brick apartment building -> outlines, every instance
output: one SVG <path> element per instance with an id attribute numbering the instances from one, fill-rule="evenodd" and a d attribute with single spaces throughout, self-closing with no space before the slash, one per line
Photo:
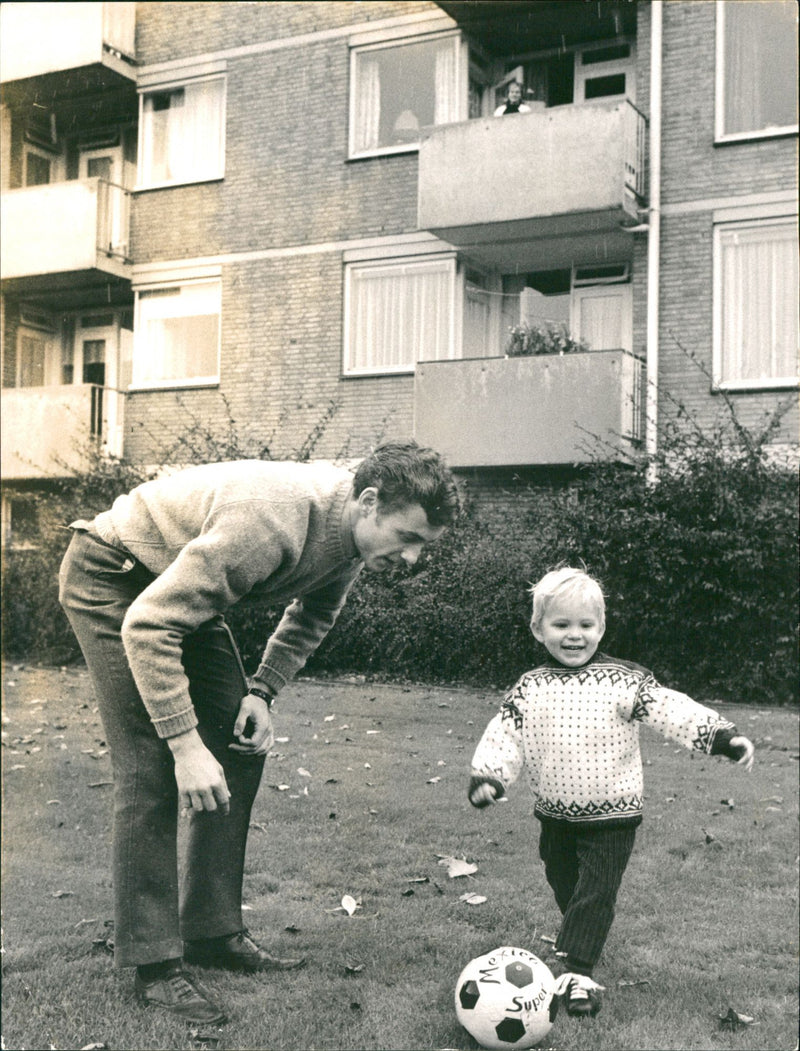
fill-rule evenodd
<path id="1" fill-rule="evenodd" d="M 753 425 L 797 391 L 797 8 L 793 0 L 624 0 L 269 2 L 11 3 L 2 4 L 2 450 L 4 541 L 21 544 L 32 525 L 26 493 L 80 464 L 82 441 L 91 440 L 137 463 L 157 463 L 194 419 L 222 435 L 232 419 L 248 440 L 279 455 L 293 454 L 318 429 L 314 457 L 356 458 L 382 437 L 412 434 L 439 449 L 480 488 L 567 472 L 596 453 L 586 436 L 599 436 L 605 457 L 622 458 L 657 445 L 660 425 L 680 400 L 702 425 L 713 426 L 728 394 L 742 423 Z M 564 325 L 583 352 L 506 357 L 512 327 Z M 494 117 L 513 79 L 523 82 L 527 113 Z M 797 404 L 782 421 L 776 445 L 797 449 Z"/>

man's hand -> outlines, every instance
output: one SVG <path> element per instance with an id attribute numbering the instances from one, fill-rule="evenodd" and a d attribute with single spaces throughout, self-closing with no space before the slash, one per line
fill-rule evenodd
<path id="1" fill-rule="evenodd" d="M 197 812 L 220 810 L 223 815 L 228 815 L 230 795 L 222 767 L 203 743 L 196 728 L 167 740 L 175 761 L 175 775 L 178 789 L 181 811 L 193 810 Z"/>
<path id="2" fill-rule="evenodd" d="M 245 754 L 256 756 L 266 755 L 274 742 L 274 735 L 270 710 L 266 702 L 261 698 L 248 693 L 242 700 L 233 732 L 237 742 L 229 745 L 230 749 Z"/>

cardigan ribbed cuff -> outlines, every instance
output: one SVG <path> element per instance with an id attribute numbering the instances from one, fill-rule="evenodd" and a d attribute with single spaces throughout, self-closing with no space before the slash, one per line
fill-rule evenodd
<path id="1" fill-rule="evenodd" d="M 190 708 L 178 713 L 151 720 L 158 736 L 164 739 L 178 736 L 195 728 L 198 724 L 198 719 L 194 707 Z"/>

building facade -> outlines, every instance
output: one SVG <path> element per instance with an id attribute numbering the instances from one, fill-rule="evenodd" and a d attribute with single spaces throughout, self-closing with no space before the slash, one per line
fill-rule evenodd
<path id="1" fill-rule="evenodd" d="M 789 400 L 775 444 L 797 448 L 797 7 L 789 0 L 639 0 L 434 3 L 418 0 L 296 3 L 7 3 L 2 5 L 2 265 L 4 534 L 12 544 L 26 518 L 25 489 L 79 466 L 87 441 L 138 463 L 160 463 L 194 421 L 223 435 L 232 424 L 263 454 L 355 458 L 384 437 L 412 434 L 443 451 L 454 467 L 493 486 L 504 475 L 563 471 L 596 458 L 623 459 L 657 447 L 660 427 L 679 404 L 709 428 L 731 404 L 748 427 Z M 512 80 L 521 82 L 526 112 L 496 116 Z"/>

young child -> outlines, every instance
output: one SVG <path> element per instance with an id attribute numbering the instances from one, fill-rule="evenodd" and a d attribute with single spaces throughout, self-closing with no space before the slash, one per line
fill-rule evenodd
<path id="1" fill-rule="evenodd" d="M 539 852 L 563 919 L 554 947 L 565 969 L 557 984 L 570 1015 L 593 1016 L 600 1009 L 599 987 L 591 977 L 613 922 L 617 893 L 634 844 L 635 832 L 642 819 L 643 777 L 637 725 L 644 723 L 690 750 L 727 756 L 751 771 L 754 745 L 716 712 L 658 684 L 650 672 L 640 666 L 596 652 L 605 629 L 605 603 L 600 584 L 580 569 L 562 568 L 548 573 L 533 588 L 532 634 L 548 650 L 549 660 L 520 677 L 487 727 L 473 757 L 469 794 L 471 805 L 481 808 L 503 797 L 525 766 L 537 799 L 533 813 L 541 824 Z"/>

